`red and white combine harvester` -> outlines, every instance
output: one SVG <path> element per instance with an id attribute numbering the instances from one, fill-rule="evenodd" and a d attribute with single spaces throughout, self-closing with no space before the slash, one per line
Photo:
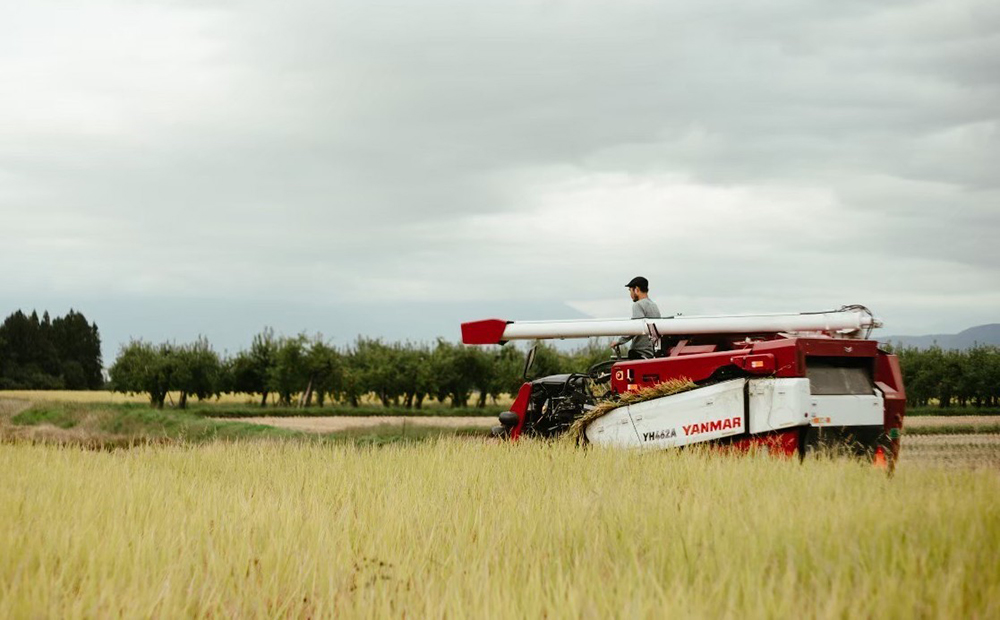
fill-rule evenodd
<path id="1" fill-rule="evenodd" d="M 898 360 L 867 337 L 880 324 L 864 306 L 847 306 L 832 312 L 722 316 L 678 316 L 661 318 L 516 322 L 494 319 L 463 323 L 462 334 L 465 344 L 503 344 L 507 341 L 648 335 L 657 346 L 653 359 L 612 359 L 591 368 L 587 373 L 562 374 L 531 380 L 521 387 L 510 410 L 502 414 L 495 434 L 515 440 L 522 436 L 552 437 L 574 429 L 583 441 L 603 446 L 671 448 L 708 442 L 735 450 L 766 449 L 773 453 L 803 456 L 820 448 L 835 447 L 891 467 L 897 457 L 905 407 L 905 395 Z"/>

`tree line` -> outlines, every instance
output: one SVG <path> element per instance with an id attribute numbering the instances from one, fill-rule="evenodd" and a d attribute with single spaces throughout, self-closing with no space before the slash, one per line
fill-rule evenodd
<path id="1" fill-rule="evenodd" d="M 139 339 L 124 346 L 110 370 L 111 387 L 120 392 L 147 393 L 153 405 L 161 408 L 172 391 L 180 394 L 177 406 L 186 407 L 189 397 L 208 399 L 224 393 L 255 394 L 261 407 L 273 402 L 280 406 L 322 406 L 329 402 L 355 407 L 373 400 L 387 407 L 421 408 L 428 399 L 456 407 L 482 406 L 504 394 L 514 394 L 521 385 L 526 352 L 514 347 L 469 347 L 440 339 L 433 343 L 391 343 L 364 337 L 345 347 L 335 347 L 319 336 L 277 337 L 269 328 L 254 336 L 250 347 L 226 358 L 216 353 L 204 337 L 187 344 L 165 343 L 155 345 Z M 1000 348 L 979 345 L 967 351 L 906 348 L 898 350 L 909 406 L 1000 406 Z M 593 364 L 608 359 L 609 352 L 605 343 L 594 340 L 573 351 L 561 351 L 546 343 L 538 342 L 531 376 L 585 371 Z"/>
<path id="2" fill-rule="evenodd" d="M 515 393 L 521 383 L 525 352 L 515 347 L 469 347 L 440 340 L 433 343 L 387 343 L 379 339 L 360 338 L 346 347 L 335 347 L 319 336 L 278 337 L 268 328 L 253 337 L 250 347 L 230 356 L 220 356 L 204 338 L 185 344 L 132 341 L 121 350 L 109 373 L 113 390 L 148 394 L 153 405 L 162 407 L 170 392 L 180 393 L 178 406 L 185 407 L 189 396 L 204 400 L 225 393 L 256 394 L 262 407 L 270 400 L 282 406 L 324 404 L 329 401 L 354 406 L 374 399 L 384 405 L 420 409 L 428 399 L 466 408 L 475 394 L 475 405 L 481 407 L 502 394 Z M 0 389 L 99 389 L 104 387 L 99 329 L 82 314 L 71 309 L 65 316 L 51 318 L 48 312 L 26 314 L 18 309 L 0 324 Z M 902 348 L 894 352 L 899 356 L 909 405 L 1000 407 L 1000 347 L 980 345 L 967 350 L 945 350 L 935 346 L 926 349 Z M 595 340 L 573 351 L 560 351 L 546 343 L 539 343 L 532 373 L 536 377 L 563 372 L 583 372 L 594 363 L 608 359 L 607 345 Z"/>
<path id="3" fill-rule="evenodd" d="M 515 393 L 521 384 L 526 353 L 515 347 L 469 347 L 440 339 L 433 343 L 389 343 L 363 336 L 347 347 L 335 347 L 319 336 L 278 337 L 268 328 L 253 337 L 250 347 L 228 357 L 219 356 L 204 337 L 187 344 L 163 343 L 157 345 L 137 339 L 124 346 L 110 369 L 111 387 L 118 392 L 147 393 L 153 406 L 163 407 L 170 392 L 179 392 L 178 408 L 186 407 L 191 396 L 201 400 L 227 393 L 255 394 L 261 407 L 271 401 L 280 406 L 324 406 L 328 401 L 354 407 L 373 400 L 387 406 L 421 409 L 430 399 L 456 407 L 482 406 L 504 394 Z M 609 358 L 607 346 L 594 341 L 574 351 L 564 352 L 540 342 L 531 371 L 534 376 L 586 370 L 590 365 Z"/>
<path id="4" fill-rule="evenodd" d="M 909 406 L 925 406 L 936 404 L 943 408 L 955 406 L 1000 407 L 1000 348 L 993 346 L 976 346 L 966 350 L 944 350 L 937 346 L 925 349 L 904 348 L 894 351 L 899 358 Z"/>
<path id="5" fill-rule="evenodd" d="M 51 318 L 47 310 L 40 318 L 34 310 L 29 316 L 19 310 L 6 318 L 0 326 L 0 389 L 68 389 L 73 390 L 98 389 L 103 386 L 101 343 L 97 325 L 87 321 L 83 314 L 71 310 L 63 317 Z"/>

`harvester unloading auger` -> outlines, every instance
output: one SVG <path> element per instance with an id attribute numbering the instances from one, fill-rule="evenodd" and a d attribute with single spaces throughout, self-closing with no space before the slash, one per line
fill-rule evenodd
<path id="1" fill-rule="evenodd" d="M 509 411 L 502 413 L 493 434 L 515 440 L 522 436 L 550 437 L 573 432 L 581 442 L 620 447 L 672 448 L 707 442 L 735 450 L 766 449 L 773 453 L 802 456 L 822 447 L 835 447 L 892 467 L 899 452 L 899 437 L 905 411 L 905 394 L 898 359 L 868 338 L 873 329 L 882 325 L 865 306 L 847 306 L 835 311 L 812 313 L 519 322 L 491 319 L 461 324 L 465 344 L 502 344 L 506 341 L 647 335 L 653 339 L 656 353 L 653 359 L 612 359 L 594 366 L 588 372 L 548 376 L 523 383 Z"/>

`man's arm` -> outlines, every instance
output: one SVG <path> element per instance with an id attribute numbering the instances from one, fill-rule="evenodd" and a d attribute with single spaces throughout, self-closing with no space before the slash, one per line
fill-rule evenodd
<path id="1" fill-rule="evenodd" d="M 620 339 L 616 341 L 611 344 L 611 348 L 614 348 L 623 345 L 632 341 L 636 336 L 632 335 L 633 336 L 628 336 Z"/>
<path id="2" fill-rule="evenodd" d="M 645 318 L 644 313 L 639 303 L 633 303 L 632 308 L 632 319 Z M 622 337 L 618 340 L 612 343 L 611 348 L 614 348 L 623 345 L 632 341 L 637 336 L 632 336 Z"/>

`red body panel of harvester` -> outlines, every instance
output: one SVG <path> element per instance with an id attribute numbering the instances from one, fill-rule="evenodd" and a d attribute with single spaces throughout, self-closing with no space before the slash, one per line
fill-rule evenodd
<path id="1" fill-rule="evenodd" d="M 807 377 L 811 361 L 822 360 L 827 363 L 838 358 L 869 368 L 877 388 L 881 391 L 885 402 L 883 425 L 893 460 L 898 456 L 900 431 L 905 410 L 905 393 L 897 357 L 879 349 L 877 341 L 817 337 L 813 338 L 777 336 L 770 340 L 744 341 L 729 340 L 724 344 L 695 344 L 680 342 L 669 349 L 664 357 L 640 360 L 621 360 L 611 367 L 610 391 L 617 394 L 641 390 L 672 379 L 686 379 L 696 382 L 705 382 L 728 372 L 757 377 L 800 378 Z M 794 455 L 801 450 L 806 427 L 753 435 L 746 433 L 729 439 L 720 445 L 728 450 L 743 451 L 763 448 L 774 454 Z M 510 437 L 515 440 L 522 434 L 532 387 L 531 382 L 523 384 L 510 409 L 520 418 Z"/>
<path id="2" fill-rule="evenodd" d="M 707 380 L 728 369 L 743 371 L 749 375 L 770 376 L 786 378 L 806 377 L 810 359 L 852 358 L 869 363 L 876 387 L 880 389 L 885 400 L 884 429 L 892 441 L 893 456 L 898 455 L 899 435 L 905 410 L 905 393 L 897 357 L 879 349 L 877 341 L 827 338 L 778 338 L 771 340 L 735 344 L 739 348 L 717 351 L 718 345 L 680 345 L 673 347 L 668 356 L 654 359 L 621 361 L 612 366 L 611 389 L 616 394 L 640 390 L 673 379 L 686 379 L 696 382 Z M 796 445 L 788 440 L 801 430 L 778 432 L 783 452 Z M 744 445 L 748 448 L 763 442 L 773 444 L 775 438 L 753 437 Z"/>

